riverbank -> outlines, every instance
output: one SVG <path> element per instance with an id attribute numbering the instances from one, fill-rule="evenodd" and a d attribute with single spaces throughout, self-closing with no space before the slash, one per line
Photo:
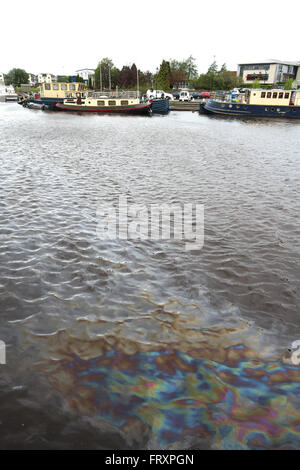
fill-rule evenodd
<path id="1" fill-rule="evenodd" d="M 186 101 L 184 102 L 176 100 L 170 100 L 169 103 L 169 105 L 173 111 L 199 111 L 200 105 L 200 100 L 198 101 Z"/>

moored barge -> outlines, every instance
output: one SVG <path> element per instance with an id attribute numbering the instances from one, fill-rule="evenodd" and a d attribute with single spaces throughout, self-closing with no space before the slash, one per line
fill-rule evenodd
<path id="1" fill-rule="evenodd" d="M 86 90 L 83 83 L 74 82 L 72 83 L 43 83 L 40 88 L 40 93 L 20 99 L 19 103 L 26 107 L 41 109 L 46 109 L 56 111 L 91 112 L 102 113 L 148 114 L 152 112 L 152 100 L 146 102 L 139 99 L 139 91 L 121 91 L 97 92 Z"/>
<path id="2" fill-rule="evenodd" d="M 295 119 L 300 119 L 300 90 L 290 90 L 274 89 L 270 90 L 262 89 L 251 89 L 242 94 L 235 95 L 233 99 L 231 96 L 223 99 L 211 99 L 204 103 L 200 103 L 200 113 L 215 115 L 249 118 L 250 117 L 260 117 L 277 118 L 281 117 Z"/>
<path id="3" fill-rule="evenodd" d="M 151 112 L 151 107 L 152 101 L 142 102 L 138 96 L 138 92 L 132 92 L 111 92 L 107 94 L 91 92 L 83 93 L 78 92 L 75 97 L 70 97 L 63 100 L 63 102 L 57 102 L 56 107 L 60 110 L 66 111 L 81 112 L 108 113 L 142 114 L 145 114 Z"/>

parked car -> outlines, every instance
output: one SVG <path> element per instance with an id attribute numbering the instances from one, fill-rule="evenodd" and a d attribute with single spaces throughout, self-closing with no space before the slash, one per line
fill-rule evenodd
<path id="1" fill-rule="evenodd" d="M 206 91 L 200 93 L 202 99 L 205 98 L 210 98 L 210 92 Z"/>
<path id="2" fill-rule="evenodd" d="M 173 95 L 169 93 L 164 92 L 163 90 L 159 90 L 149 89 L 148 91 L 147 89 L 146 95 L 148 99 L 166 99 L 173 100 Z"/>
<path id="3" fill-rule="evenodd" d="M 202 98 L 201 97 L 201 93 L 199 92 L 193 92 L 189 95 L 191 95 L 191 99 L 193 100 Z"/>
<path id="4" fill-rule="evenodd" d="M 179 101 L 190 101 L 191 99 L 191 97 L 188 91 L 184 90 L 183 89 L 180 93 L 179 97 Z"/>
<path id="5" fill-rule="evenodd" d="M 173 94 L 173 98 L 174 100 L 178 100 L 180 95 L 180 93 L 178 92 L 174 92 Z"/>

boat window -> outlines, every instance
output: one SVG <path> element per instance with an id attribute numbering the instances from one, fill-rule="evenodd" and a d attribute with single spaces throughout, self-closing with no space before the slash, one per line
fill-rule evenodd
<path id="1" fill-rule="evenodd" d="M 285 94 L 284 98 L 287 99 L 289 98 L 289 93 L 285 93 Z"/>
<path id="2" fill-rule="evenodd" d="M 265 98 L 266 96 L 266 92 L 261 92 L 261 98 Z"/>
<path id="3" fill-rule="evenodd" d="M 271 110 L 273 113 L 275 110 L 275 108 L 272 107 Z"/>
<path id="4" fill-rule="evenodd" d="M 75 91 L 75 85 L 73 84 L 69 84 L 69 90 Z"/>
<path id="5" fill-rule="evenodd" d="M 280 92 L 278 98 L 281 99 L 283 98 L 283 92 Z"/>
<path id="6" fill-rule="evenodd" d="M 296 109 L 295 108 L 291 111 L 296 112 Z"/>
<path id="7" fill-rule="evenodd" d="M 128 105 L 128 100 L 121 100 L 121 105 Z"/>
<path id="8" fill-rule="evenodd" d="M 277 92 L 274 92 L 273 95 L 273 99 L 276 99 L 277 97 Z"/>
<path id="9" fill-rule="evenodd" d="M 97 103 L 98 106 L 105 106 L 105 101 L 103 100 L 98 100 Z"/>
<path id="10" fill-rule="evenodd" d="M 108 105 L 113 105 L 111 106 L 116 105 L 116 101 L 112 100 L 109 100 L 108 103 Z"/>
<path id="11" fill-rule="evenodd" d="M 268 92 L 267 94 L 267 98 L 271 98 L 271 94 L 272 96 L 271 92 Z"/>
<path id="12" fill-rule="evenodd" d="M 61 90 L 67 90 L 67 85 L 65 84 L 61 84 Z"/>
<path id="13" fill-rule="evenodd" d="M 266 106 L 265 111 L 269 111 L 269 108 L 267 107 Z"/>
<path id="14" fill-rule="evenodd" d="M 59 90 L 59 85 L 57 84 L 53 84 L 53 90 Z"/>
<path id="15" fill-rule="evenodd" d="M 236 105 L 236 109 L 239 109 L 240 107 L 240 105 Z"/>
<path id="16" fill-rule="evenodd" d="M 280 108 L 277 108 L 277 112 L 280 112 Z"/>
<path id="17" fill-rule="evenodd" d="M 45 90 L 51 90 L 51 85 L 49 84 L 45 84 Z"/>

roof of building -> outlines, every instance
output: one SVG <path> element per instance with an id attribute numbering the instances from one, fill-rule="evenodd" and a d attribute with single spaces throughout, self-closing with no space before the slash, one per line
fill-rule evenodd
<path id="1" fill-rule="evenodd" d="M 82 68 L 84 69 L 79 69 L 74 72 L 77 72 L 89 70 L 87 71 L 93 71 L 94 73 L 95 69 L 89 68 Z"/>
<path id="2" fill-rule="evenodd" d="M 294 62 L 288 61 L 282 61 L 274 59 L 268 59 L 270 60 L 255 61 L 251 61 L 239 63 L 238 65 L 245 65 L 264 64 L 278 64 L 287 65 L 300 66 L 300 61 L 292 61 Z"/>

